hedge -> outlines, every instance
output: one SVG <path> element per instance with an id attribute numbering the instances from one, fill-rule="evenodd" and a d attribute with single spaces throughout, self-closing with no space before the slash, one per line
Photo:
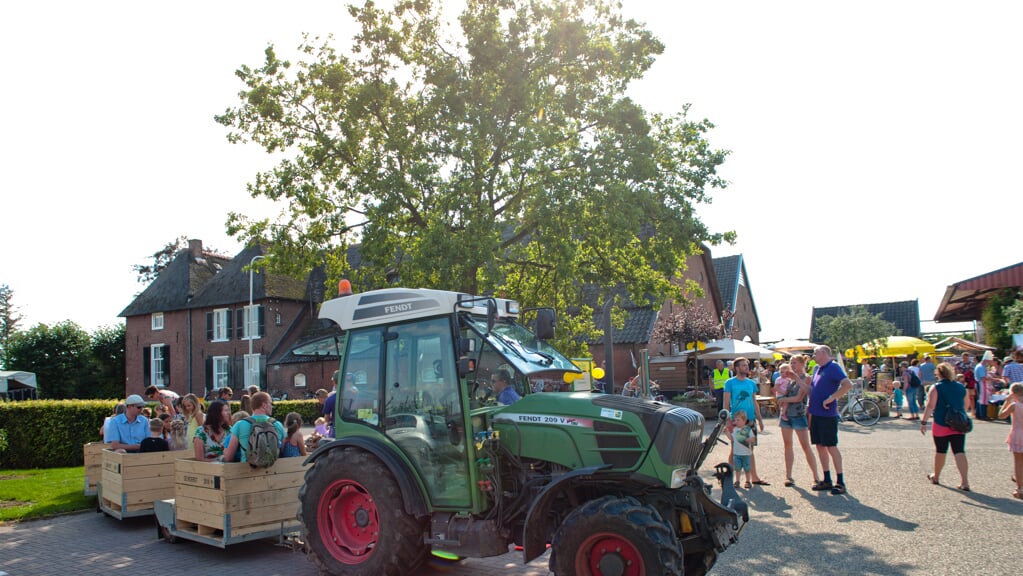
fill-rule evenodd
<path id="1" fill-rule="evenodd" d="M 27 401 L 0 401 L 0 428 L 6 431 L 7 449 L 0 451 L 0 469 L 26 469 L 83 466 L 83 444 L 103 440 L 99 432 L 105 417 L 112 414 L 118 400 L 31 400 Z M 300 413 L 305 424 L 310 425 L 319 415 L 320 407 L 316 400 L 274 400 L 274 416 L 283 422 L 286 415 L 292 411 Z M 240 409 L 240 402 L 231 402 L 232 413 Z"/>

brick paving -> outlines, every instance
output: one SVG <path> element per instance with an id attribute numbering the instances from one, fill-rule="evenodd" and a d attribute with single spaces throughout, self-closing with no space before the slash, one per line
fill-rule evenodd
<path id="1" fill-rule="evenodd" d="M 0 575 L 19 576 L 93 576 L 140 575 L 148 572 L 162 576 L 213 574 L 220 576 L 277 576 L 316 576 L 318 572 L 315 565 L 302 551 L 279 545 L 273 540 L 238 543 L 223 549 L 199 543 L 181 540 L 173 545 L 157 538 L 155 517 L 126 518 L 120 521 L 102 514 L 87 512 L 67 516 L 0 527 Z M 549 576 L 546 554 L 527 565 L 522 565 L 520 553 L 510 553 L 500 557 L 485 559 L 467 559 L 455 564 L 435 559 L 418 571 L 416 576 L 520 575 L 525 576 Z"/>

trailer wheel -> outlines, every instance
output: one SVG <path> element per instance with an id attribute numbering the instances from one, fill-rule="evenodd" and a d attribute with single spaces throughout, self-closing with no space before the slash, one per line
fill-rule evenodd
<path id="1" fill-rule="evenodd" d="M 307 471 L 304 484 L 300 491 L 299 519 L 302 523 L 304 538 L 321 572 L 332 574 L 341 573 L 360 576 L 388 576 L 413 573 L 429 553 L 429 548 L 423 541 L 424 525 L 405 512 L 401 492 L 389 469 L 371 454 L 351 448 L 328 451 Z"/>
<path id="2" fill-rule="evenodd" d="M 558 576 L 651 576 L 658 575 L 679 576 L 683 575 L 683 553 L 681 543 L 676 539 L 672 529 L 652 507 L 644 505 L 634 498 L 607 496 L 587 502 L 568 515 L 553 538 L 550 568 Z"/>
<path id="3" fill-rule="evenodd" d="M 177 536 L 172 533 L 169 528 L 163 526 L 158 524 L 158 539 L 160 538 L 164 539 L 167 543 L 174 544 L 178 542 Z"/>

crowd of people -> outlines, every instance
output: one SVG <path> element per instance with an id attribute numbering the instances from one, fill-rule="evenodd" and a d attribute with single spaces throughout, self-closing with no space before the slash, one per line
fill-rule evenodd
<path id="1" fill-rule="evenodd" d="M 828 490 L 833 494 L 845 494 L 846 484 L 841 453 L 838 447 L 838 400 L 854 386 L 843 368 L 835 361 L 829 346 L 818 346 L 811 357 L 796 354 L 772 372 L 770 366 L 751 365 L 747 358 L 737 358 L 727 364 L 719 360 L 711 376 L 712 388 L 720 403 L 730 414 L 729 432 L 732 438 L 729 462 L 733 465 L 735 486 L 771 485 L 757 474 L 756 459 L 757 436 L 764 430 L 764 419 L 756 398 L 759 384 L 768 379 L 778 407 L 778 422 L 782 437 L 785 469 L 785 486 L 794 486 L 793 468 L 795 460 L 793 436 L 798 440 L 813 481 L 812 490 Z M 920 434 L 927 434 L 929 424 L 934 446 L 933 470 L 926 478 L 938 485 L 950 449 L 959 475 L 958 490 L 970 491 L 968 462 L 965 452 L 967 431 L 957 421 L 967 422 L 967 412 L 979 420 L 994 418 L 1011 418 L 1011 429 L 1006 442 L 1013 455 L 1013 497 L 1023 499 L 1023 351 L 1018 350 L 1002 361 L 987 352 L 975 364 L 971 355 L 965 353 L 956 363 L 944 362 L 936 364 L 930 356 L 900 362 L 894 386 L 894 405 L 898 417 L 902 417 L 903 401 L 908 413 L 906 419 L 920 421 Z M 862 374 L 865 380 L 870 381 L 878 369 L 865 363 Z M 745 483 L 740 482 L 741 475 L 745 475 Z"/>
<path id="2" fill-rule="evenodd" d="M 113 414 L 105 419 L 100 431 L 104 440 L 114 450 L 122 453 L 167 451 L 192 449 L 197 460 L 213 462 L 247 462 L 250 446 L 250 437 L 254 428 L 262 423 L 270 423 L 276 431 L 279 455 L 283 457 L 306 456 L 307 448 L 301 429 L 303 422 L 300 414 L 293 412 L 287 414 L 283 423 L 272 419 L 273 401 L 270 395 L 251 385 L 242 398 L 242 409 L 232 414 L 229 404 L 234 392 L 229 388 L 220 389 L 207 407 L 195 394 L 179 395 L 173 391 L 151 386 L 143 393 L 149 400 L 156 403 L 155 414 L 141 395 L 132 394 L 116 406 Z"/>

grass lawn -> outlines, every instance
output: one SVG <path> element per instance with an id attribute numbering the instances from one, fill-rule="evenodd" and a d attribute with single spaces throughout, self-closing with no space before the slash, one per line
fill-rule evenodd
<path id="1" fill-rule="evenodd" d="M 25 470 L 0 470 L 0 521 L 14 521 L 38 518 L 51 515 L 95 508 L 96 496 L 84 496 L 84 467 Z"/>

